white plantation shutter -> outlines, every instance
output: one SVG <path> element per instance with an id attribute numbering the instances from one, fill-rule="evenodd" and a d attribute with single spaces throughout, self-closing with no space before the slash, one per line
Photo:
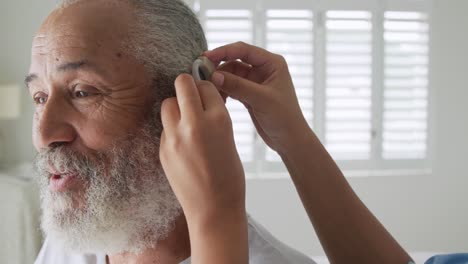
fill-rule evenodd
<path id="1" fill-rule="evenodd" d="M 307 10 L 266 10 L 266 47 L 269 51 L 280 54 L 286 58 L 301 108 L 309 124 L 312 126 L 313 110 L 313 58 L 313 44 L 314 38 L 313 33 L 313 16 L 311 11 Z M 281 161 L 280 157 L 269 148 L 266 153 L 266 161 Z"/>
<path id="2" fill-rule="evenodd" d="M 306 0 L 293 0 L 289 3 L 277 0 L 239 0 L 232 2 L 208 0 L 195 0 L 195 6 L 205 31 L 210 49 L 238 41 L 242 41 L 256 45 L 284 56 L 288 64 L 302 110 L 308 122 L 342 169 L 371 175 L 375 171 L 398 175 L 398 171 L 426 171 L 429 159 L 430 140 L 428 130 L 430 119 L 428 105 L 430 95 L 428 87 L 429 40 L 428 36 L 430 0 L 409 1 L 403 0 L 378 1 L 368 0 L 358 0 L 351 2 L 347 0 L 326 1 Z M 267 147 L 257 135 L 248 113 L 243 105 L 233 100 L 228 100 L 227 106 L 233 121 L 236 144 L 245 168 L 250 177 L 273 177 L 277 171 L 284 177 L 284 167 L 278 155 Z"/>
<path id="3" fill-rule="evenodd" d="M 223 10 L 209 9 L 205 11 L 205 30 L 209 50 L 226 44 L 238 41 L 243 41 L 251 44 L 253 40 L 253 33 L 252 12 L 249 10 L 238 9 L 234 10 Z"/>
<path id="4" fill-rule="evenodd" d="M 422 159 L 426 157 L 427 143 L 428 91 L 428 30 L 427 15 L 416 12 L 385 12 L 384 19 L 384 30 L 385 50 L 384 65 L 385 77 L 384 81 L 383 146 L 383 159 Z"/>
<path id="5" fill-rule="evenodd" d="M 372 32 L 371 13 L 364 11 L 327 11 L 326 16 L 326 88 L 325 139 L 327 149 L 335 159 L 355 160 L 360 159 L 369 159 L 371 147 L 371 121 L 372 115 L 371 110 L 372 56 Z"/>
<path id="6" fill-rule="evenodd" d="M 238 41 L 242 41 L 249 43 L 253 43 L 253 32 L 252 11 L 244 9 L 207 9 L 204 14 L 204 27 L 209 49 L 213 49 L 226 44 Z M 254 159 L 254 148 L 255 130 L 250 117 L 243 104 L 229 98 L 226 104 L 232 119 L 235 139 L 238 152 L 243 162 L 252 162 Z"/>

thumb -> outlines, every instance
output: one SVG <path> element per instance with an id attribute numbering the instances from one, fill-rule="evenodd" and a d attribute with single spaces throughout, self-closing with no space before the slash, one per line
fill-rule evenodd
<path id="1" fill-rule="evenodd" d="M 256 83 L 251 81 L 228 72 L 221 71 L 217 71 L 212 74 L 211 80 L 214 85 L 219 89 L 230 97 L 250 105 L 256 105 L 259 98 L 262 98 L 261 94 L 265 91 L 262 86 Z"/>

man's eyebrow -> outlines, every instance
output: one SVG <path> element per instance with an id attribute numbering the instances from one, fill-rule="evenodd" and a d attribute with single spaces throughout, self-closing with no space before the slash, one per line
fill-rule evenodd
<path id="1" fill-rule="evenodd" d="M 87 60 L 81 60 L 72 62 L 65 63 L 60 65 L 56 68 L 58 72 L 62 72 L 78 70 L 80 69 L 87 68 L 94 70 L 100 73 L 103 73 L 103 71 L 99 69 L 96 65 L 92 63 Z M 29 84 L 35 80 L 38 79 L 38 75 L 34 73 L 31 73 L 25 77 L 25 84 L 27 88 L 29 88 Z"/>
<path id="2" fill-rule="evenodd" d="M 81 70 L 85 69 L 94 71 L 102 75 L 106 75 L 106 71 L 105 71 L 92 62 L 88 60 L 84 59 L 85 60 L 82 60 L 70 62 L 65 63 L 60 65 L 56 68 L 58 72 L 62 72 L 71 71 Z"/>
<path id="3" fill-rule="evenodd" d="M 27 88 L 29 88 L 29 84 L 33 81 L 38 78 L 37 74 L 31 73 L 33 74 L 30 74 L 25 77 L 25 81 L 24 81 Z"/>
<path id="4" fill-rule="evenodd" d="M 82 60 L 78 61 L 65 63 L 57 67 L 57 71 L 62 72 L 62 71 L 66 71 L 77 70 L 84 67 L 89 67 L 93 66 L 86 60 Z"/>

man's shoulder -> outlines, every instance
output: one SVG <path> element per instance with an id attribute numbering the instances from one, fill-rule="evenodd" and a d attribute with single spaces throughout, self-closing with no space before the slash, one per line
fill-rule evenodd
<path id="1" fill-rule="evenodd" d="M 316 264 L 314 261 L 298 251 L 288 246 L 277 239 L 264 227 L 248 215 L 249 229 L 248 227 L 249 245 L 249 264 L 283 264 L 287 263 L 302 264 Z M 61 264 L 65 263 L 70 264 L 105 264 L 105 255 L 79 254 L 73 254 L 67 253 L 59 247 L 61 245 L 56 245 L 46 238 L 42 248 L 34 264 Z M 182 263 L 183 264 L 190 264 L 190 258 Z"/>
<path id="2" fill-rule="evenodd" d="M 66 253 L 60 246 L 52 243 L 47 237 L 44 242 L 40 252 L 34 264 L 61 264 L 65 263 L 70 264 L 106 264 L 105 258 L 105 254 L 76 254 Z"/>
<path id="3" fill-rule="evenodd" d="M 249 252 L 250 264 L 282 264 L 286 263 L 303 264 L 315 264 L 314 261 L 302 253 L 290 247 L 277 239 L 264 227 L 250 216 L 248 216 L 249 228 Z"/>

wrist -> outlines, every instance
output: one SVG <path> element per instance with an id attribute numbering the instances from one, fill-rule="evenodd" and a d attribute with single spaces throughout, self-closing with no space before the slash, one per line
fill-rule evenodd
<path id="1" fill-rule="evenodd" d="M 233 211 L 229 210 L 224 212 L 218 211 L 210 215 L 206 214 L 204 218 L 196 218 L 196 221 L 187 221 L 188 225 L 193 263 L 223 263 L 227 264 L 236 263 L 248 263 L 248 227 L 246 214 L 245 210 Z"/>
<path id="2" fill-rule="evenodd" d="M 277 151 L 281 157 L 289 156 L 292 154 L 296 153 L 301 149 L 309 149 L 315 145 L 320 141 L 306 122 L 305 124 L 290 130 L 287 136 L 286 134 L 284 137 L 285 140 L 281 143 Z"/>
<path id="3" fill-rule="evenodd" d="M 205 215 L 201 217 L 191 219 L 187 216 L 187 221 L 190 239 L 192 244 L 195 243 L 204 243 L 208 241 L 217 240 L 220 238 L 220 234 L 222 234 L 222 239 L 231 240 L 235 237 L 234 241 L 241 239 L 247 234 L 247 217 L 244 209 L 243 211 L 231 212 L 233 211 L 225 212 L 217 212 L 210 215 Z"/>
<path id="4" fill-rule="evenodd" d="M 197 232 L 202 231 L 206 231 L 207 228 L 224 228 L 236 223 L 246 221 L 246 214 L 245 207 L 241 207 L 237 208 L 223 208 L 221 209 L 217 208 L 213 210 L 206 210 L 202 212 L 201 211 L 187 215 L 186 216 L 188 226 L 190 231 L 195 231 Z"/>

